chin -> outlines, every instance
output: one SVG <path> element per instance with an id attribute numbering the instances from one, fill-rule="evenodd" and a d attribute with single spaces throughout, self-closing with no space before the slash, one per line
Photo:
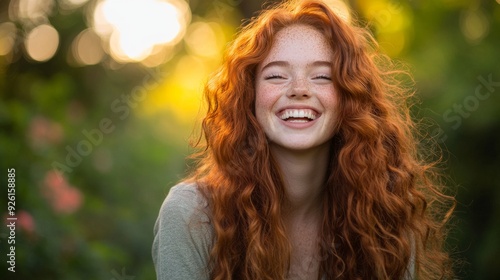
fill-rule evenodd
<path id="1" fill-rule="evenodd" d="M 314 150 L 316 148 L 322 148 L 327 147 L 326 143 L 320 143 L 300 142 L 278 141 L 276 142 L 272 142 L 271 146 L 275 146 L 280 148 L 281 149 L 289 150 L 292 151 L 301 152 L 310 150 Z"/>

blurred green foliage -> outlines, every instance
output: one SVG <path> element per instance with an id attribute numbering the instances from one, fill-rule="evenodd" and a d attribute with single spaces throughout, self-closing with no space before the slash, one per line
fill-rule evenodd
<path id="1" fill-rule="evenodd" d="M 139 64 L 120 65 L 112 62 L 77 68 L 67 61 L 70 43 L 78 33 L 87 27 L 84 17 L 87 5 L 68 13 L 55 13 L 48 19 L 59 32 L 60 42 L 56 55 L 45 63 L 35 62 L 23 56 L 22 37 L 17 40 L 12 58 L 0 57 L 0 169 L 6 182 L 8 168 L 16 169 L 16 213 L 24 216 L 23 224 L 18 222 L 16 234 L 16 273 L 7 272 L 8 228 L 0 228 L 0 279 L 155 279 L 151 257 L 152 229 L 159 208 L 170 187 L 181 178 L 186 167 L 185 158 L 189 153 L 188 141 L 196 115 L 184 122 L 175 111 L 178 104 L 173 104 L 152 115 L 143 114 L 125 99 L 136 87 L 144 84 L 144 78 L 152 77 L 156 88 L 161 88 L 160 84 L 176 82 L 172 76 L 179 58 L 188 53 L 183 42 L 178 45 L 171 61 L 150 70 Z M 500 279 L 500 136 L 500 4 L 496 1 L 450 0 L 373 1 L 351 0 L 349 4 L 361 20 L 369 24 L 384 50 L 390 55 L 410 65 L 416 81 L 417 93 L 421 100 L 419 116 L 435 123 L 427 132 L 440 142 L 445 151 L 449 174 L 459 202 L 448 244 L 454 257 L 463 262 L 457 265 L 457 276 L 461 279 Z M 241 19 L 251 17 L 263 1 L 189 1 L 194 21 L 218 22 L 225 25 L 224 33 L 234 33 Z M 0 215 L 6 220 L 7 201 L 6 188 L 2 187 Z M 9 1 L 3 1 L 0 19 L 5 22 Z M 181 93 L 172 91 L 164 94 L 176 95 Z"/>

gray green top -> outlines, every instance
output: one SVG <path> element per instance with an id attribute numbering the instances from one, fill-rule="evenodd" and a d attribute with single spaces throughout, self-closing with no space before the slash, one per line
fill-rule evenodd
<path id="1" fill-rule="evenodd" d="M 210 223 L 206 211 L 207 203 L 199 191 L 195 184 L 181 183 L 172 188 L 162 205 L 154 229 L 155 235 L 152 250 L 152 254 L 158 280 L 209 280 L 209 275 L 207 266 L 214 235 L 214 230 Z M 405 279 L 413 279 L 414 267 L 413 258 L 409 265 L 408 273 Z"/>
<path id="2" fill-rule="evenodd" d="M 195 184 L 180 183 L 170 189 L 170 191 L 162 205 L 154 229 L 155 235 L 152 250 L 152 254 L 158 280 L 208 280 L 209 276 L 207 268 L 212 241 L 214 234 L 213 229 L 205 212 L 206 202 L 197 188 Z"/>

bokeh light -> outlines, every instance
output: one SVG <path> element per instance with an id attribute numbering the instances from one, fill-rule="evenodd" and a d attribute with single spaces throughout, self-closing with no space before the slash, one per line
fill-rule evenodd
<path id="1" fill-rule="evenodd" d="M 73 41 L 71 50 L 74 60 L 80 65 L 94 65 L 98 63 L 102 60 L 104 55 L 104 51 L 101 45 L 101 41 L 98 35 L 91 29 L 86 29 L 79 34 Z"/>
<path id="2" fill-rule="evenodd" d="M 159 114 L 166 112 L 170 112 L 175 117 L 177 122 L 184 124 L 190 128 L 193 122 L 200 116 L 201 112 L 200 108 L 202 97 L 203 86 L 210 72 L 214 71 L 219 64 L 223 51 L 228 39 L 235 30 L 226 25 L 212 21 L 203 21 L 200 17 L 196 21 L 190 24 L 183 39 L 184 47 L 186 53 L 181 55 L 177 52 L 177 57 L 168 64 L 172 71 L 168 78 L 149 93 L 148 97 L 136 111 L 140 114 L 157 119 Z M 173 56 L 173 50 L 168 50 L 166 60 L 170 60 Z M 151 56 L 142 62 L 150 61 Z M 155 61 L 151 58 L 151 62 Z"/>
<path id="3" fill-rule="evenodd" d="M 57 50 L 59 43 L 59 35 L 56 29 L 52 26 L 47 24 L 43 24 L 35 28 L 30 32 L 26 38 L 25 43 L 26 52 L 29 57 L 36 61 L 42 62 L 51 59 L 55 54 Z"/>
<path id="4" fill-rule="evenodd" d="M 35 26 L 44 23 L 48 23 L 48 17 L 52 14 L 54 6 L 55 5 L 54 0 L 11 0 L 9 7 L 9 16 L 12 21 L 20 21 L 23 25 L 28 26 Z"/>
<path id="5" fill-rule="evenodd" d="M 17 35 L 17 30 L 16 26 L 12 23 L 11 22 L 8 22 L 0 24 L 0 56 L 4 56 L 10 53 L 12 50 L 14 46 Z"/>
<path id="6" fill-rule="evenodd" d="M 203 57 L 218 57 L 223 47 L 224 36 L 220 26 L 216 23 L 196 22 L 190 25 L 188 29 L 187 33 L 184 39 L 186 45 L 189 52 L 195 55 Z"/>
<path id="7" fill-rule="evenodd" d="M 59 7 L 64 10 L 71 10 L 80 7 L 89 1 L 87 0 L 59 0 L 58 3 Z"/>
<path id="8" fill-rule="evenodd" d="M 144 66 L 152 68 L 152 67 L 156 67 L 164 63 L 169 61 L 174 55 L 174 50 L 173 46 L 168 45 L 166 46 L 155 46 L 149 56 L 140 62 L 144 65 Z"/>
<path id="9" fill-rule="evenodd" d="M 140 61 L 145 59 L 152 54 L 155 46 L 162 45 L 172 45 L 178 43 L 184 34 L 187 24 L 190 20 L 190 14 L 189 7 L 184 1 L 176 0 L 163 1 L 159 0 L 105 0 L 98 3 L 93 14 L 93 28 L 98 35 L 109 44 L 109 52 L 112 57 L 119 62 Z"/>
<path id="10" fill-rule="evenodd" d="M 488 33 L 489 29 L 489 23 L 483 11 L 478 9 L 469 9 L 463 13 L 460 20 L 460 24 L 461 30 L 467 40 L 471 43 L 477 43 L 481 41 Z"/>

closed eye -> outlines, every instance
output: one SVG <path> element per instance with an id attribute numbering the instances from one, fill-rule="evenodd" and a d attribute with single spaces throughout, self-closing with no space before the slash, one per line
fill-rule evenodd
<path id="1" fill-rule="evenodd" d="M 278 74 L 270 74 L 272 75 L 265 76 L 264 80 L 265 78 L 265 80 L 276 79 L 284 79 L 284 77 L 282 75 Z"/>
<path id="2" fill-rule="evenodd" d="M 318 75 L 313 78 L 314 79 L 321 79 L 330 80 L 331 82 L 331 77 L 327 75 Z"/>

